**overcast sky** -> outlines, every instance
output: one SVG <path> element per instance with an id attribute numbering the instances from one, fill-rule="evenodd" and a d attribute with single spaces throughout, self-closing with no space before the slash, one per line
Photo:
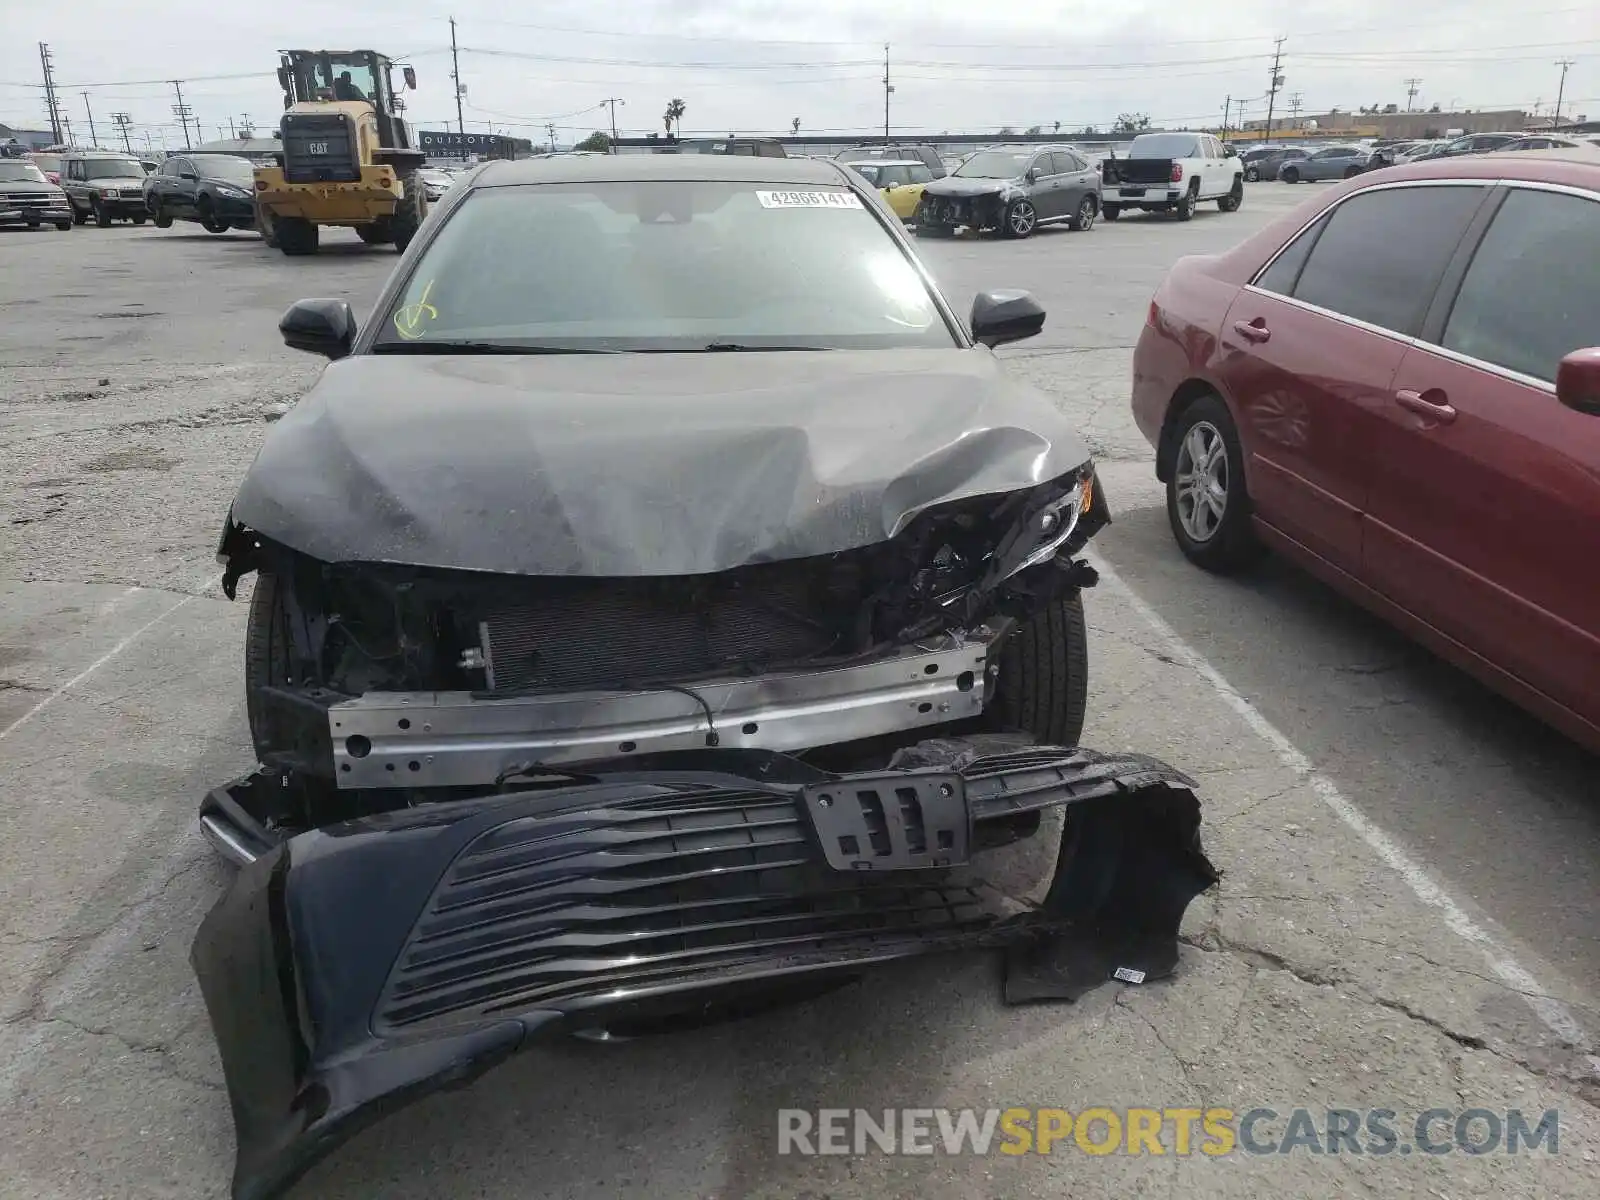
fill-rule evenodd
<path id="1" fill-rule="evenodd" d="M 1417 106 L 1553 108 L 1561 72 L 1555 60 L 1572 58 L 1563 115 L 1600 114 L 1600 0 L 1579 4 L 1532 0 L 1527 10 L 1501 0 L 1265 0 L 1217 0 L 1185 10 L 1169 1 L 1041 0 L 1014 6 L 953 0 L 640 0 L 613 6 L 558 0 L 512 7 L 483 0 L 362 0 L 333 4 L 286 0 L 262 7 L 201 0 L 155 0 L 141 5 L 78 0 L 71 4 L 8 4 L 0 56 L 0 122 L 27 128 L 46 127 L 37 41 L 49 43 L 64 108 L 79 142 L 88 142 L 85 91 L 101 145 L 113 144 L 112 112 L 129 113 L 136 142 L 182 146 L 169 80 L 177 77 L 208 139 L 248 114 L 260 128 L 274 125 L 282 104 L 273 76 L 279 48 L 373 48 L 415 65 L 421 86 L 407 97 L 409 119 L 422 128 L 455 128 L 447 16 L 456 16 L 467 129 L 544 138 L 552 122 L 562 143 L 611 124 L 601 99 L 618 96 L 617 123 L 624 134 L 660 130 L 667 100 L 685 100 L 684 134 L 786 132 L 797 116 L 803 133 L 880 133 L 883 123 L 882 46 L 890 43 L 893 130 L 907 134 L 1110 124 L 1121 112 L 1139 112 L 1166 126 L 1217 124 L 1227 96 L 1252 101 L 1246 117 L 1263 117 L 1274 37 L 1285 36 L 1281 110 L 1296 93 L 1306 113 L 1406 101 L 1407 79 L 1420 78 Z"/>

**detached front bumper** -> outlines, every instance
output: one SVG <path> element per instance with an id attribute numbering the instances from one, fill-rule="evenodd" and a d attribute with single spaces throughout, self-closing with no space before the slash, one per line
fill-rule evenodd
<path id="1" fill-rule="evenodd" d="M 955 739 L 904 750 L 891 771 L 836 777 L 781 755 L 718 750 L 696 767 L 606 775 L 601 782 L 490 795 L 336 825 L 277 844 L 263 828 L 249 828 L 250 789 L 273 785 L 260 773 L 210 795 L 201 821 L 255 856 L 203 923 L 191 954 L 218 1042 L 237 1130 L 235 1200 L 279 1197 L 311 1164 L 367 1123 L 433 1090 L 468 1081 L 537 1038 L 733 1007 L 775 987 L 855 975 L 872 964 L 939 951 L 1002 945 L 1012 954 L 1008 999 L 1071 997 L 1110 976 L 1161 977 L 1175 966 L 1177 926 L 1190 900 L 1217 878 L 1198 846 L 1199 805 L 1185 776 L 1154 760 L 1038 746 L 993 753 Z M 1037 908 L 996 893 L 962 867 L 972 852 L 1009 839 L 1042 809 L 1069 808 L 1054 881 Z"/>

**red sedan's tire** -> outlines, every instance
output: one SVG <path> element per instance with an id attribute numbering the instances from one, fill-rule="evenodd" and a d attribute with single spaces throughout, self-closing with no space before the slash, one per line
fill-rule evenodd
<path id="1" fill-rule="evenodd" d="M 1243 471 L 1244 455 L 1230 411 L 1220 397 L 1212 394 L 1199 398 L 1175 416 L 1162 438 L 1171 456 L 1166 485 L 1166 506 L 1173 535 L 1185 557 L 1204 570 L 1226 574 L 1247 567 L 1264 553 L 1252 527 L 1253 510 Z"/>

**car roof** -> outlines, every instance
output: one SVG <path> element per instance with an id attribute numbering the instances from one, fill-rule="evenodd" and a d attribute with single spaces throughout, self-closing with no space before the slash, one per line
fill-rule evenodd
<path id="1" fill-rule="evenodd" d="M 1600 192 L 1600 151 L 1576 147 L 1496 153 L 1429 160 L 1387 168 L 1362 178 L 1386 181 L 1442 179 L 1504 179 L 1513 181 L 1558 183 Z"/>
<path id="2" fill-rule="evenodd" d="M 920 159 L 900 159 L 875 159 L 851 161 L 845 164 L 850 166 L 865 165 L 876 167 L 893 166 L 926 166 Z"/>
<path id="3" fill-rule="evenodd" d="M 830 160 L 765 157 L 748 155 L 666 154 L 620 154 L 616 155 L 570 156 L 533 160 L 490 160 L 471 179 L 471 188 L 531 184 L 661 180 L 707 182 L 721 181 L 781 184 L 839 185 L 847 182 L 841 165 Z"/>

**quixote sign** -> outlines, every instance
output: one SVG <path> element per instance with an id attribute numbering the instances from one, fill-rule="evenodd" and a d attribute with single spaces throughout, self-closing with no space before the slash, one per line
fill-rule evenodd
<path id="1" fill-rule="evenodd" d="M 484 155 L 507 154 L 511 153 L 511 139 L 498 135 L 483 133 L 444 131 L 418 131 L 418 148 L 426 153 L 445 155 L 479 154 Z"/>

